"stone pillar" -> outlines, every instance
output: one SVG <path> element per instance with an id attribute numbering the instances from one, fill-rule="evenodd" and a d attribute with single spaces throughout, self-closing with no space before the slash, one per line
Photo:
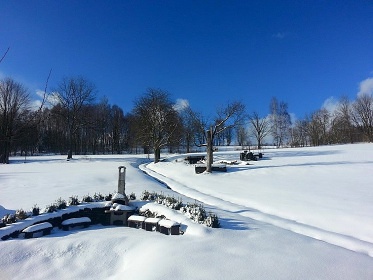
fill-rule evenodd
<path id="1" fill-rule="evenodd" d="M 119 166 L 118 169 L 119 169 L 118 184 L 118 193 L 125 195 L 125 179 L 126 167 L 124 166 Z"/>

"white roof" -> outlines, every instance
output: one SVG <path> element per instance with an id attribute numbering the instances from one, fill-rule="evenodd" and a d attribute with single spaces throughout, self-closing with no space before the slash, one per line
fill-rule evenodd
<path id="1" fill-rule="evenodd" d="M 115 208 L 116 211 L 121 211 L 119 210 L 123 211 L 127 211 L 135 209 L 134 208 L 127 205 L 122 205 L 118 204 Z"/>
<path id="2" fill-rule="evenodd" d="M 141 222 L 145 221 L 146 217 L 137 215 L 131 215 L 128 219 L 128 221 L 134 221 Z"/>
<path id="3" fill-rule="evenodd" d="M 91 219 L 87 217 L 82 217 L 80 218 L 74 218 L 68 219 L 62 222 L 62 225 L 68 225 L 80 223 L 87 222 L 91 222 Z"/>
<path id="4" fill-rule="evenodd" d="M 39 230 L 43 230 L 49 228 L 53 228 L 52 224 L 51 224 L 48 222 L 44 222 L 42 223 L 36 224 L 28 227 L 23 230 L 22 232 L 34 232 Z"/>
<path id="5" fill-rule="evenodd" d="M 159 225 L 165 227 L 169 228 L 173 226 L 180 225 L 176 222 L 171 220 L 162 219 L 164 220 L 159 221 Z"/>
<path id="6" fill-rule="evenodd" d="M 158 223 L 160 220 L 160 218 L 146 218 L 145 223 Z"/>

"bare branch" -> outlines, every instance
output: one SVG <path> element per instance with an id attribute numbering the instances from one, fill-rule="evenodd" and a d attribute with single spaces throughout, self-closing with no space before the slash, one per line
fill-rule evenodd
<path id="1" fill-rule="evenodd" d="M 6 51 L 0 60 L 0 64 L 6 56 L 10 48 L 9 46 Z"/>

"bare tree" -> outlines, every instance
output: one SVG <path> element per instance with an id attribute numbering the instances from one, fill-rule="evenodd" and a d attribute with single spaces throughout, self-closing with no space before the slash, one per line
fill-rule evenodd
<path id="1" fill-rule="evenodd" d="M 352 115 L 353 121 L 357 127 L 359 127 L 362 131 L 369 142 L 373 142 L 373 96 L 369 94 L 365 94 L 358 96 L 356 100 L 353 104 L 353 111 Z"/>
<path id="2" fill-rule="evenodd" d="M 294 125 L 290 130 L 290 135 L 291 139 L 290 143 L 292 147 L 304 147 L 308 145 L 308 121 L 309 120 L 306 119 L 302 120 L 297 120 Z"/>
<path id="3" fill-rule="evenodd" d="M 192 109 L 189 106 L 178 112 L 181 118 L 182 124 L 183 133 L 182 131 L 183 137 L 183 144 L 184 144 L 186 148 L 186 152 L 189 153 L 191 149 L 191 147 L 194 143 L 195 139 L 196 126 L 195 125 L 195 114 Z"/>
<path id="4" fill-rule="evenodd" d="M 267 118 L 260 118 L 259 114 L 255 111 L 253 114 L 249 116 L 249 121 L 252 127 L 252 133 L 254 136 L 257 142 L 258 149 L 261 149 L 263 139 L 269 134 L 270 130 L 270 124 Z"/>
<path id="5" fill-rule="evenodd" d="M 283 102 L 279 102 L 274 96 L 271 101 L 270 108 L 271 133 L 273 137 L 277 147 L 279 147 L 283 145 L 287 139 L 289 131 L 291 124 L 291 120 L 290 115 L 288 112 L 288 107 L 287 103 Z"/>
<path id="6" fill-rule="evenodd" d="M 180 120 L 176 111 L 174 108 L 169 96 L 168 92 L 157 89 L 148 89 L 146 93 L 135 102 L 135 107 L 133 111 L 136 118 L 137 130 L 138 130 L 137 134 L 144 147 L 151 147 L 154 152 L 154 161 L 155 163 L 159 162 L 161 148 L 169 144 L 173 135 L 176 130 L 177 126 L 181 125 L 179 121 Z"/>
<path id="7" fill-rule="evenodd" d="M 310 137 L 311 143 L 311 144 L 315 146 L 324 145 L 329 143 L 329 128 L 330 114 L 328 110 L 324 108 L 314 112 L 311 116 L 311 118 L 309 122 L 308 123 L 308 133 Z"/>
<path id="8" fill-rule="evenodd" d="M 114 153 L 114 151 L 118 154 L 122 153 L 121 138 L 124 138 L 125 120 L 124 114 L 122 109 L 116 105 L 113 105 L 111 109 L 111 114 L 110 121 L 112 141 L 112 147 L 111 152 Z"/>
<path id="9" fill-rule="evenodd" d="M 205 145 L 207 154 L 206 159 L 206 172 L 212 172 L 213 154 L 213 150 L 214 138 L 221 133 L 230 128 L 234 128 L 242 124 L 245 116 L 245 107 L 243 103 L 238 101 L 230 103 L 224 107 L 218 110 L 213 124 L 208 125 L 207 129 L 205 128 L 203 123 L 199 123 L 200 130 L 204 129 L 204 132 L 206 141 Z"/>
<path id="10" fill-rule="evenodd" d="M 236 132 L 236 138 L 239 146 L 243 147 L 244 146 L 249 145 L 249 135 L 248 131 L 244 125 L 240 125 L 235 128 Z"/>
<path id="11" fill-rule="evenodd" d="M 28 92 L 26 88 L 21 84 L 17 82 L 10 78 L 6 78 L 1 80 L 0 81 L 0 162 L 7 164 L 9 163 L 9 158 L 12 144 L 19 133 L 20 126 L 20 122 L 22 119 L 24 114 L 27 114 L 30 101 Z"/>
<path id="12" fill-rule="evenodd" d="M 89 104 L 93 102 L 95 98 L 95 86 L 87 80 L 82 77 L 72 77 L 68 78 L 64 78 L 59 85 L 57 90 L 57 94 L 58 100 L 62 110 L 59 112 L 62 116 L 67 128 L 68 146 L 69 147 L 67 159 L 71 159 L 73 150 L 73 140 L 80 128 L 83 124 L 85 119 L 83 114 L 82 114 L 84 106 Z"/>
<path id="13" fill-rule="evenodd" d="M 351 103 L 347 97 L 342 97 L 339 101 L 338 105 L 336 109 L 331 117 L 331 139 L 333 143 L 353 143 L 354 141 L 355 128 L 352 121 L 352 107 Z"/>

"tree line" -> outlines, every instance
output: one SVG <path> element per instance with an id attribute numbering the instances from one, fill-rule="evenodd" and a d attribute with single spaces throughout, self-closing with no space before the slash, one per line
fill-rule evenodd
<path id="1" fill-rule="evenodd" d="M 38 109 L 30 109 L 31 102 L 29 93 L 25 86 L 11 78 L 0 79 L 0 163 L 9 163 L 9 157 L 14 154 L 56 153 L 65 154 L 69 160 L 73 155 L 96 154 L 145 153 L 154 153 L 155 162 L 159 162 L 161 149 L 167 149 L 171 152 L 190 152 L 193 148 L 206 146 L 208 166 L 212 164 L 214 146 L 238 144 L 243 147 L 255 146 L 259 149 L 265 144 L 296 147 L 351 143 L 366 141 L 373 142 L 373 97 L 368 94 L 357 96 L 356 100 L 350 101 L 345 97 L 341 98 L 336 109 L 332 111 L 322 108 L 293 122 L 288 111 L 288 104 L 273 97 L 270 103 L 268 115 L 262 116 L 255 111 L 248 114 L 243 103 L 239 101 L 231 102 L 217 109 L 214 117 L 210 119 L 189 107 L 183 108 L 176 108 L 168 92 L 160 89 L 149 89 L 135 101 L 133 109 L 126 113 L 117 105 L 110 105 L 106 97 L 97 101 L 95 85 L 83 77 L 71 77 L 63 79 L 49 95 L 46 94 L 47 84 L 43 101 Z"/>

